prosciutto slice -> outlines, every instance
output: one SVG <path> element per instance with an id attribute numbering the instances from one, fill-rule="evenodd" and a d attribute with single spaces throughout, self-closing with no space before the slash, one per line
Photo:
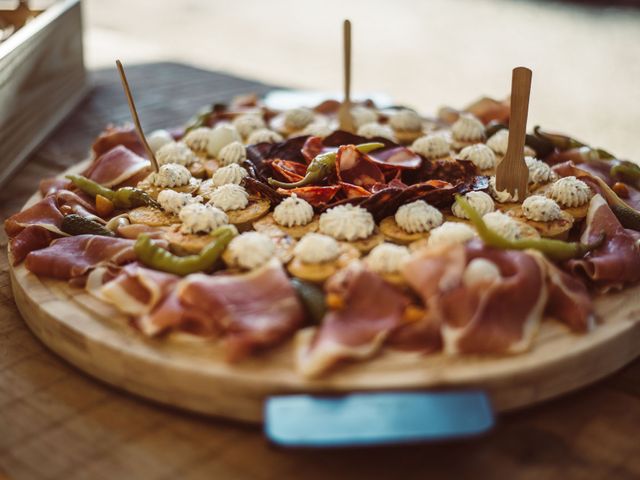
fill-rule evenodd
<path id="1" fill-rule="evenodd" d="M 563 323 L 576 333 L 584 333 L 591 330 L 595 327 L 595 316 L 591 298 L 585 284 L 579 279 L 568 274 L 540 255 L 538 256 L 545 264 L 547 282 L 549 293 L 545 314 Z"/>
<path id="2" fill-rule="evenodd" d="M 240 360 L 254 350 L 276 345 L 294 333 L 304 321 L 304 310 L 287 276 L 279 262 L 270 262 L 266 266 L 243 275 L 215 275 L 193 274 L 178 283 L 172 294 L 168 296 L 162 304 L 149 315 L 141 318 L 138 324 L 145 334 L 155 335 L 168 330 L 188 330 L 196 333 L 222 336 L 229 361 Z"/>
<path id="3" fill-rule="evenodd" d="M 19 263 L 31 251 L 46 247 L 55 238 L 68 235 L 59 229 L 65 214 L 74 213 L 93 218 L 95 212 L 92 206 L 82 198 L 73 192 L 62 189 L 44 198 L 30 207 L 9 217 L 4 224 L 5 230 L 10 239 L 10 248 L 12 253 L 14 264 Z"/>
<path id="4" fill-rule="evenodd" d="M 56 177 L 42 179 L 39 184 L 39 188 L 40 194 L 44 197 L 54 194 L 58 191 L 64 189 L 69 189 L 72 187 L 72 183 L 68 180 L 64 178 Z"/>
<path id="5" fill-rule="evenodd" d="M 91 294 L 104 301 L 112 304 L 122 312 L 129 315 L 140 316 L 148 314 L 163 299 L 168 295 L 180 278 L 175 275 L 146 268 L 135 262 L 118 269 L 115 273 L 107 268 L 98 268 L 90 273 L 85 287 Z"/>
<path id="6" fill-rule="evenodd" d="M 591 199 L 586 220 L 586 227 L 581 237 L 581 242 L 595 242 L 603 232 L 606 239 L 600 247 L 590 252 L 582 259 L 569 260 L 567 267 L 575 273 L 584 275 L 599 291 L 604 292 L 621 288 L 626 284 L 640 281 L 640 252 L 637 242 L 637 233 L 624 229 L 602 196 L 598 194 Z"/>
<path id="7" fill-rule="evenodd" d="M 37 275 L 62 279 L 69 279 L 82 276 L 94 268 L 105 265 L 120 265 L 137 259 L 133 250 L 134 240 L 92 235 L 79 235 L 71 237 L 65 237 L 55 240 L 46 248 L 30 252 L 26 258 L 25 265 L 28 270 Z"/>
<path id="8" fill-rule="evenodd" d="M 344 300 L 344 308 L 330 311 L 324 318 L 320 327 L 306 329 L 299 332 L 296 341 L 296 360 L 297 370 L 303 375 L 310 378 L 319 376 L 337 363 L 344 360 L 356 360 L 370 357 L 377 353 L 385 340 L 394 329 L 401 325 L 403 313 L 410 301 L 376 274 L 366 269 L 360 263 L 355 263 L 331 278 L 327 285 L 327 291 L 338 293 Z"/>
<path id="9" fill-rule="evenodd" d="M 521 352 L 528 348 L 541 320 L 548 294 L 545 282 L 545 269 L 538 259 L 524 252 L 499 250 L 486 248 L 481 242 L 472 241 L 465 246 L 461 245 L 447 246 L 419 251 L 406 263 L 403 273 L 409 284 L 422 298 L 427 307 L 441 324 L 444 350 L 448 354 L 469 353 L 494 353 L 499 354 Z M 477 276 L 473 278 L 465 274 L 467 265 L 476 258 L 491 262 L 500 273 L 496 276 Z"/>
<path id="10" fill-rule="evenodd" d="M 124 146 L 120 145 L 114 147 L 98 157 L 83 174 L 85 176 L 106 187 L 111 187 L 128 184 L 134 184 L 146 176 L 150 171 L 150 162 Z"/>
<path id="11" fill-rule="evenodd" d="M 140 156 L 144 156 L 145 152 L 144 148 L 133 125 L 130 124 L 121 126 L 110 126 L 105 131 L 100 134 L 92 146 L 92 151 L 96 159 L 115 147 L 120 146 L 125 147 Z"/>

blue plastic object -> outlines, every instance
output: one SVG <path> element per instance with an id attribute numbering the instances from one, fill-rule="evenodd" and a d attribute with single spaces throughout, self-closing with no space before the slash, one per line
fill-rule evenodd
<path id="1" fill-rule="evenodd" d="M 279 445 L 293 447 L 340 447 L 385 445 L 449 440 L 477 436 L 490 430 L 496 421 L 487 395 L 483 391 L 465 390 L 456 391 L 355 393 L 343 396 L 325 396 L 297 395 L 272 397 L 267 400 L 265 408 L 265 433 L 270 440 Z"/>

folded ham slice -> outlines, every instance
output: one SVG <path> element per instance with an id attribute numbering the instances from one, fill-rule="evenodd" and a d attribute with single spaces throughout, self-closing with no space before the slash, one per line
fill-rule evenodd
<path id="1" fill-rule="evenodd" d="M 139 319 L 138 325 L 146 335 L 155 335 L 168 330 L 185 330 L 202 335 L 219 335 L 223 337 L 227 358 L 231 361 L 242 359 L 252 351 L 275 345 L 290 336 L 302 325 L 304 318 L 303 308 L 287 276 L 279 262 L 274 261 L 261 268 L 242 275 L 217 275 L 193 274 L 180 281 L 170 295 L 150 314 Z"/>
<path id="2" fill-rule="evenodd" d="M 71 237 L 65 237 L 55 240 L 46 248 L 30 252 L 26 258 L 25 265 L 28 270 L 37 275 L 62 279 L 70 279 L 84 275 L 92 269 L 104 265 L 120 265 L 135 260 L 136 256 L 133 250 L 134 240 L 92 235 L 79 235 Z"/>
<path id="3" fill-rule="evenodd" d="M 342 360 L 356 360 L 370 357 L 379 351 L 384 341 L 394 329 L 401 325 L 403 313 L 409 302 L 407 298 L 379 276 L 363 267 L 361 263 L 354 263 L 330 279 L 327 285 L 327 291 L 338 293 L 344 300 L 344 308 L 330 311 L 324 318 L 320 327 L 301 330 L 296 339 L 296 365 L 299 372 L 306 377 L 317 377 Z"/>
<path id="4" fill-rule="evenodd" d="M 410 285 L 420 295 L 430 311 L 441 322 L 444 349 L 445 353 L 513 353 L 523 351 L 528 348 L 541 320 L 548 294 L 545 282 L 545 268 L 536 257 L 520 251 L 509 251 L 486 248 L 481 242 L 472 241 L 465 245 L 446 246 L 418 251 L 406 264 L 403 272 Z"/>
<path id="5" fill-rule="evenodd" d="M 123 146 L 141 156 L 145 154 L 144 148 L 133 125 L 128 124 L 121 126 L 110 126 L 105 131 L 100 134 L 92 146 L 92 150 L 95 158 L 97 158 L 104 154 L 116 146 Z"/>
<path id="6" fill-rule="evenodd" d="M 106 267 L 97 268 L 89 274 L 86 284 L 86 289 L 94 296 L 108 303 L 112 304 L 119 310 L 125 314 L 139 316 L 146 315 L 168 295 L 180 278 L 175 275 L 146 268 L 135 262 L 114 270 Z"/>
<path id="7" fill-rule="evenodd" d="M 640 250 L 637 243 L 638 233 L 624 229 L 603 197 L 599 194 L 592 197 L 586 219 L 586 227 L 581 237 L 581 242 L 595 242 L 603 232 L 606 240 L 600 247 L 590 252 L 582 259 L 571 260 L 566 264 L 574 273 L 582 274 L 600 291 L 604 293 L 611 290 L 620 289 L 626 284 L 640 281 Z"/>
<path id="8" fill-rule="evenodd" d="M 83 174 L 83 175 L 100 184 L 107 187 L 113 187 L 123 185 L 134 185 L 145 177 L 150 171 L 150 162 L 124 146 L 119 145 L 112 148 L 95 159 L 94 161 Z"/>
<path id="9" fill-rule="evenodd" d="M 545 314 L 552 317 L 568 326 L 573 331 L 577 333 L 584 333 L 593 329 L 596 323 L 592 300 L 584 283 L 579 279 L 568 274 L 540 255 L 538 256 L 545 262 L 547 282 L 549 293 Z"/>
<path id="10" fill-rule="evenodd" d="M 48 246 L 53 239 L 67 234 L 59 230 L 65 214 L 74 213 L 84 216 L 93 216 L 95 212 L 92 205 L 73 192 L 61 189 L 47 196 L 30 207 L 9 217 L 4 224 L 5 230 L 10 239 L 10 247 L 14 264 L 20 263 L 29 252 Z"/>

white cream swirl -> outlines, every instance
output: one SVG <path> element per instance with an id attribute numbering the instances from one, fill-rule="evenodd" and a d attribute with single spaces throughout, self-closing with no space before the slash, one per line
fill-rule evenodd
<path id="1" fill-rule="evenodd" d="M 253 131 L 267 127 L 263 119 L 260 115 L 256 114 L 247 114 L 249 113 L 240 115 L 233 120 L 232 124 L 237 130 L 240 135 L 244 138 L 248 138 Z"/>
<path id="2" fill-rule="evenodd" d="M 443 216 L 440 211 L 423 200 L 417 200 L 399 207 L 395 214 L 395 221 L 401 229 L 408 233 L 414 233 L 427 232 L 443 223 Z"/>
<path id="3" fill-rule="evenodd" d="M 357 105 L 351 108 L 351 112 L 352 118 L 355 125 L 358 128 L 363 125 L 371 123 L 377 123 L 378 119 L 378 113 L 374 109 L 362 106 L 363 105 Z"/>
<path id="4" fill-rule="evenodd" d="M 533 157 L 527 156 L 525 158 L 525 162 L 529 170 L 529 183 L 545 184 L 554 181 L 558 178 L 556 173 L 551 168 L 548 164 Z"/>
<path id="5" fill-rule="evenodd" d="M 372 138 L 379 137 L 394 141 L 395 137 L 392 129 L 387 126 L 380 124 L 376 122 L 372 122 L 361 125 L 357 130 L 357 135 L 359 135 L 368 138 Z"/>
<path id="6" fill-rule="evenodd" d="M 494 211 L 495 209 L 495 204 L 490 195 L 480 191 L 472 191 L 464 195 L 464 197 L 473 209 L 481 216 Z M 452 212 L 457 218 L 467 219 L 469 218 L 463 210 L 459 203 L 456 201 L 452 207 Z"/>
<path id="7" fill-rule="evenodd" d="M 316 264 L 328 262 L 335 260 L 340 255 L 340 248 L 338 242 L 333 238 L 329 236 L 317 233 L 308 233 L 294 246 L 294 254 L 297 259 L 304 263 L 311 264 Z"/>
<path id="8" fill-rule="evenodd" d="M 435 246 L 447 244 L 460 244 L 465 243 L 473 238 L 476 234 L 475 230 L 470 226 L 460 222 L 450 222 L 448 221 L 437 227 L 431 231 L 427 242 L 428 246 Z"/>
<path id="9" fill-rule="evenodd" d="M 217 187 L 227 184 L 234 184 L 239 185 L 248 174 L 248 172 L 242 167 L 236 163 L 231 163 L 231 164 L 217 169 L 212 176 L 212 184 Z"/>
<path id="10" fill-rule="evenodd" d="M 497 202 L 502 203 L 510 203 L 518 201 L 518 195 L 513 195 L 506 190 L 497 190 L 496 185 L 496 180 L 495 176 L 491 176 L 489 182 L 489 191 L 491 195 Z"/>
<path id="11" fill-rule="evenodd" d="M 462 149 L 457 156 L 458 159 L 471 161 L 473 164 L 481 170 L 487 170 L 495 168 L 497 161 L 495 154 L 491 148 L 484 144 L 480 143 L 467 146 Z"/>
<path id="12" fill-rule="evenodd" d="M 562 218 L 562 211 L 559 205 L 554 200 L 541 195 L 532 195 L 524 200 L 522 204 L 522 209 L 525 217 L 530 220 L 541 222 L 550 222 Z"/>
<path id="13" fill-rule="evenodd" d="M 267 263 L 274 256 L 275 250 L 275 245 L 269 237 L 259 232 L 252 231 L 243 233 L 233 238 L 228 246 L 228 253 L 232 263 L 242 268 L 249 270 L 255 269 L 260 267 Z"/>
<path id="14" fill-rule="evenodd" d="M 284 117 L 284 123 L 286 128 L 290 130 L 295 131 L 299 130 L 305 127 L 314 121 L 314 115 L 313 111 L 307 108 L 295 108 L 289 110 L 285 112 Z"/>
<path id="15" fill-rule="evenodd" d="M 415 111 L 407 109 L 402 109 L 390 116 L 389 123 L 394 130 L 401 132 L 418 132 L 422 130 L 422 121 L 419 115 Z"/>
<path id="16" fill-rule="evenodd" d="M 217 125 L 211 130 L 207 147 L 207 153 L 216 159 L 219 155 L 220 151 L 226 146 L 233 142 L 242 140 L 240 135 L 233 125 L 226 123 L 222 123 Z"/>
<path id="17" fill-rule="evenodd" d="M 225 184 L 215 189 L 211 194 L 209 203 L 225 211 L 237 210 L 245 208 L 249 202 L 249 196 L 246 190 L 242 186 L 234 184 Z"/>
<path id="18" fill-rule="evenodd" d="M 172 163 L 166 163 L 168 164 L 161 165 L 158 172 L 151 173 L 147 178 L 149 182 L 158 187 L 178 187 L 188 185 L 192 177 L 192 176 L 188 169 L 183 165 Z"/>
<path id="19" fill-rule="evenodd" d="M 183 207 L 179 213 L 179 217 L 182 222 L 181 231 L 190 234 L 204 234 L 209 233 L 222 226 L 228 224 L 228 218 L 226 214 L 218 208 L 198 203 L 192 203 Z"/>
<path id="20" fill-rule="evenodd" d="M 411 149 L 416 153 L 423 156 L 428 159 L 435 159 L 447 156 L 450 152 L 450 144 L 443 134 L 432 134 L 430 135 L 423 136 L 415 140 L 411 146 Z"/>
<path id="21" fill-rule="evenodd" d="M 309 135 L 323 138 L 329 136 L 334 131 L 325 123 L 317 122 L 313 122 L 305 127 L 300 133 L 302 135 Z"/>
<path id="22" fill-rule="evenodd" d="M 228 166 L 232 164 L 240 164 L 246 160 L 246 148 L 240 141 L 235 141 L 230 143 L 221 149 L 218 155 L 217 160 L 221 166 Z"/>
<path id="23" fill-rule="evenodd" d="M 247 140 L 247 144 L 251 145 L 261 143 L 274 143 L 282 141 L 283 137 L 278 133 L 269 129 L 265 128 L 261 128 L 253 131 L 249 136 Z"/>
<path id="24" fill-rule="evenodd" d="M 371 214 L 366 210 L 360 207 L 349 204 L 337 206 L 329 209 L 320 216 L 319 227 L 320 232 L 329 235 L 338 240 L 345 240 L 350 241 L 368 238 L 372 234 L 375 227 L 375 223 Z"/>
<path id="25" fill-rule="evenodd" d="M 373 248 L 365 260 L 365 262 L 371 270 L 377 273 L 384 274 L 391 274 L 399 272 L 404 262 L 409 258 L 410 254 L 408 248 L 404 246 L 397 245 L 390 243 L 383 243 Z"/>
<path id="26" fill-rule="evenodd" d="M 481 121 L 471 114 L 461 114 L 457 121 L 452 126 L 452 133 L 453 139 L 462 142 L 477 142 L 483 140 L 485 133 L 485 128 Z"/>
<path id="27" fill-rule="evenodd" d="M 159 129 L 152 132 L 146 137 L 150 148 L 155 153 L 163 146 L 174 141 L 173 137 L 168 131 L 163 129 Z"/>
<path id="28" fill-rule="evenodd" d="M 275 208 L 273 212 L 273 217 L 276 223 L 285 227 L 302 226 L 310 223 L 314 215 L 313 207 L 306 201 L 304 199 L 298 198 L 296 194 L 292 194 L 291 196 L 285 199 L 279 204 Z"/>
<path id="29" fill-rule="evenodd" d="M 198 160 L 198 158 L 192 150 L 183 142 L 173 142 L 165 144 L 154 154 L 159 165 L 162 165 L 172 163 L 188 166 Z"/>
<path id="30" fill-rule="evenodd" d="M 190 131 L 184 136 L 182 140 L 188 147 L 194 151 L 202 152 L 206 152 L 208 150 L 208 146 L 211 135 L 212 130 L 207 127 L 199 127 Z"/>
<path id="31" fill-rule="evenodd" d="M 506 129 L 502 129 L 497 132 L 488 139 L 486 144 L 498 155 L 503 155 L 507 152 L 509 131 Z"/>
<path id="32" fill-rule="evenodd" d="M 549 196 L 555 200 L 559 204 L 564 207 L 578 207 L 587 203 L 592 195 L 591 190 L 587 184 L 573 176 L 569 176 L 561 178 L 551 185 Z"/>
<path id="33" fill-rule="evenodd" d="M 502 129 L 497 132 L 491 137 L 488 139 L 486 144 L 498 155 L 504 156 L 506 153 L 508 146 L 509 131 L 506 129 Z M 524 149 L 524 156 L 535 156 L 535 151 L 531 148 L 525 144 Z"/>
<path id="34" fill-rule="evenodd" d="M 157 200 L 163 210 L 169 213 L 177 215 L 184 206 L 194 203 L 201 203 L 203 200 L 201 196 L 193 197 L 190 193 L 176 192 L 175 190 L 167 189 L 162 191 L 157 195 Z"/>
<path id="35" fill-rule="evenodd" d="M 488 228 L 492 230 L 501 236 L 509 240 L 515 240 L 520 238 L 521 231 L 518 222 L 502 212 L 494 211 L 483 216 L 483 220 Z"/>

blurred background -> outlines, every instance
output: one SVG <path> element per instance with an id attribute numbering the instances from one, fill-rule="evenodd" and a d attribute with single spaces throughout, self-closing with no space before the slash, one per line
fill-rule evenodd
<path id="1" fill-rule="evenodd" d="M 575 3 L 525 0 L 373 0 L 365 1 L 325 0 L 321 2 L 240 0 L 184 0 L 179 2 L 163 0 L 86 0 L 85 5 L 85 49 L 88 68 L 111 67 L 116 56 L 128 63 L 174 60 L 209 69 L 221 70 L 283 86 L 339 91 L 341 83 L 341 20 L 348 17 L 353 21 L 354 90 L 387 92 L 396 102 L 411 105 L 425 113 L 434 111 L 444 103 L 459 107 L 482 95 L 502 97 L 508 94 L 512 66 L 525 65 L 534 71 L 529 123 L 566 131 L 592 144 L 606 147 L 619 155 L 640 160 L 640 10 L 630 2 Z"/>
<path id="2" fill-rule="evenodd" d="M 529 124 L 565 131 L 595 146 L 605 147 L 622 157 L 640 160 L 640 10 L 638 1 L 598 2 L 571 2 L 523 0 L 371 0 L 367 1 L 331 0 L 308 2 L 296 0 L 181 0 L 84 0 L 85 56 L 88 68 L 111 68 L 117 56 L 127 65 L 170 60 L 206 69 L 219 70 L 280 86 L 337 91 L 341 88 L 341 29 L 343 17 L 353 21 L 353 90 L 388 93 L 395 102 L 410 105 L 427 114 L 446 104 L 460 108 L 483 94 L 500 98 L 508 94 L 512 67 L 525 64 L 534 71 Z"/>

